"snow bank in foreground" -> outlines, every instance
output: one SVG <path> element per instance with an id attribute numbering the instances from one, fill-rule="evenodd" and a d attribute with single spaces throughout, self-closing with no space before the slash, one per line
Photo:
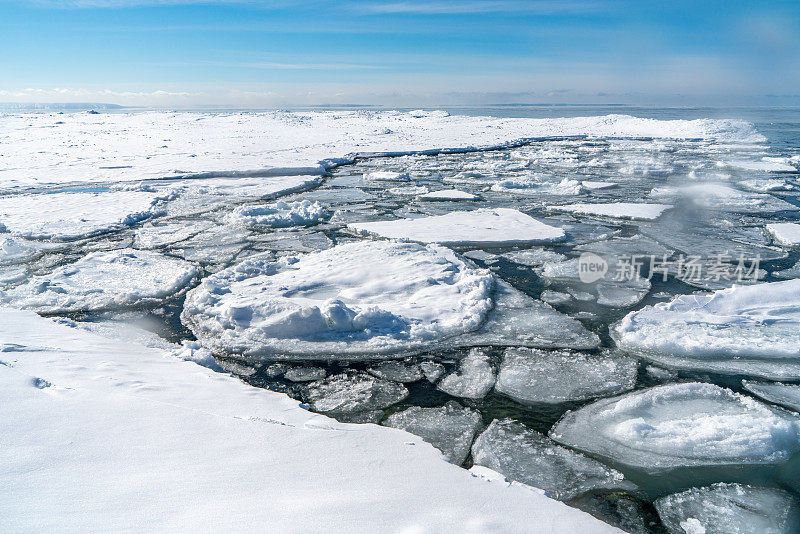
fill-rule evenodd
<path id="1" fill-rule="evenodd" d="M 459 149 L 500 146 L 526 139 L 556 136 L 694 138 L 736 143 L 760 143 L 766 141 L 749 122 L 733 120 L 658 120 L 619 115 L 550 119 L 473 117 L 436 114 L 417 115 L 392 111 L 350 111 L 235 113 L 145 112 L 103 114 L 0 114 L 0 129 L 4 135 L 4 143 L 16 149 L 0 155 L 0 185 L 14 186 L 45 182 L 135 180 L 207 173 L 228 174 L 232 171 L 254 171 L 276 174 L 318 173 L 331 164 L 356 153 L 391 153 L 433 150 L 448 147 Z"/>
<path id="2" fill-rule="evenodd" d="M 264 226 L 278 228 L 282 228 L 294 226 L 307 226 L 321 222 L 330 216 L 319 202 L 312 202 L 308 200 L 291 202 L 279 201 L 273 204 L 264 206 L 241 206 L 225 217 L 228 222 L 242 224 L 250 226 Z"/>
<path id="3" fill-rule="evenodd" d="M 580 215 L 592 215 L 596 216 L 638 220 L 655 220 L 665 211 L 673 207 L 673 206 L 665 204 L 653 204 L 621 202 L 612 202 L 614 203 L 594 204 L 582 203 L 547 207 L 553 211 L 570 213 Z"/>
<path id="4" fill-rule="evenodd" d="M 250 355 L 314 353 L 336 355 L 367 353 L 378 354 L 427 347 L 446 338 L 478 329 L 491 308 L 495 280 L 489 272 L 470 267 L 449 250 L 441 247 L 389 242 L 356 242 L 304 256 L 288 267 L 257 257 L 207 278 L 187 296 L 182 319 L 203 342 L 213 349 Z"/>
<path id="5" fill-rule="evenodd" d="M 66 313 L 82 311 L 95 311 L 153 305 L 180 292 L 198 276 L 200 270 L 194 265 L 182 260 L 165 256 L 156 252 L 126 249 L 91 253 L 77 261 L 57 268 L 51 274 L 32 277 L 28 282 L 7 292 L 4 298 L 16 306 L 46 313 Z"/>
<path id="6" fill-rule="evenodd" d="M 564 444 L 607 459 L 649 471 L 655 471 L 685 466 L 697 466 L 782 463 L 800 448 L 800 419 L 784 411 L 712 384 L 700 383 L 681 383 L 654 387 L 599 401 L 564 415 L 551 431 L 551 437 Z"/>
<path id="7" fill-rule="evenodd" d="M 4 455 L 0 502 L 4 531 L 121 531 L 140 524 L 156 531 L 241 531 L 265 529 L 281 532 L 445 531 L 455 529 L 483 532 L 530 532 L 532 528 L 546 533 L 621 532 L 587 515 L 524 487 L 480 478 L 442 460 L 440 453 L 417 437 L 392 429 L 370 425 L 344 425 L 304 410 L 284 395 L 249 386 L 238 379 L 170 356 L 162 351 L 99 336 L 42 319 L 31 312 L 4 309 L 0 311 L 0 448 Z M 92 503 L 77 513 L 76 503 Z"/>
<path id="8" fill-rule="evenodd" d="M 347 228 L 369 235 L 375 235 L 392 239 L 401 239 L 426 243 L 437 243 L 455 246 L 484 246 L 491 245 L 502 246 L 552 242 L 564 239 L 565 234 L 562 229 L 545 224 L 517 210 L 505 208 L 494 208 L 469 211 L 452 212 L 444 215 L 420 218 L 349 224 Z"/>
<path id="9" fill-rule="evenodd" d="M 39 239 L 71 240 L 95 235 L 128 226 L 163 213 L 160 201 L 167 198 L 164 193 L 158 193 L 134 191 L 115 191 L 98 193 L 62 193 L 27 195 L 17 195 L 0 198 L 0 227 L 16 236 Z"/>
<path id="10" fill-rule="evenodd" d="M 777 379 L 800 378 L 800 279 L 788 281 L 739 286 L 710 293 L 679 296 L 667 303 L 661 303 L 630 313 L 611 328 L 611 334 L 619 347 L 667 366 L 731 373 L 749 374 Z"/>

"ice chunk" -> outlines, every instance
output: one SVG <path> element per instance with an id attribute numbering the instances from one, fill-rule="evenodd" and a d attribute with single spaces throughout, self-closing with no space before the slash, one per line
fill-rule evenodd
<path id="1" fill-rule="evenodd" d="M 425 377 L 429 382 L 434 383 L 438 380 L 445 371 L 445 367 L 441 364 L 436 362 L 430 361 L 425 361 L 420 363 L 420 367 Z"/>
<path id="2" fill-rule="evenodd" d="M 461 465 L 466 459 L 475 436 L 483 425 L 481 416 L 478 412 L 461 406 L 455 402 L 449 402 L 444 406 L 440 407 L 426 408 L 415 406 L 389 416 L 383 423 L 384 425 L 405 430 L 420 437 L 444 453 L 451 463 Z"/>
<path id="3" fill-rule="evenodd" d="M 5 236 L 0 236 L 0 265 L 7 265 L 25 263 L 34 259 L 42 253 L 39 247 L 34 246 L 30 243 L 26 242 L 22 239 Z"/>
<path id="4" fill-rule="evenodd" d="M 747 380 L 742 381 L 743 386 L 746 390 L 767 401 L 784 406 L 800 413 L 800 384 L 767 383 Z"/>
<path id="5" fill-rule="evenodd" d="M 777 242 L 782 245 L 792 247 L 800 246 L 800 224 L 796 223 L 774 223 L 766 225 L 767 230 L 772 234 Z"/>
<path id="6" fill-rule="evenodd" d="M 136 230 L 134 242 L 134 247 L 141 249 L 154 249 L 176 244 L 194 237 L 201 233 L 210 229 L 215 226 L 213 222 L 203 221 L 198 222 L 192 221 L 182 221 L 159 225 L 146 224 Z"/>
<path id="7" fill-rule="evenodd" d="M 708 370 L 724 373 L 747 374 L 773 379 L 800 378 L 800 279 L 735 287 L 710 293 L 678 296 L 669 302 L 656 304 L 631 313 L 610 328 L 611 334 L 618 347 L 668 367 Z"/>
<path id="8" fill-rule="evenodd" d="M 687 466 L 766 464 L 782 463 L 800 448 L 800 419 L 785 411 L 711 384 L 695 382 L 663 385 L 597 401 L 575 411 L 567 412 L 551 431 L 550 436 L 561 443 L 610 460 L 651 472 Z"/>
<path id="9" fill-rule="evenodd" d="M 177 294 L 194 282 L 200 271 L 195 265 L 154 252 L 125 249 L 106 252 L 94 252 L 71 264 L 63 265 L 47 275 L 33 277 L 25 284 L 7 292 L 7 297 L 15 306 L 52 314 L 85 311 L 95 311 L 155 305 Z"/>
<path id="10" fill-rule="evenodd" d="M 307 226 L 321 222 L 331 216 L 320 203 L 306 200 L 291 202 L 280 201 L 266 206 L 241 206 L 235 209 L 225 217 L 226 222 L 248 226 L 263 226 L 277 228 L 282 228 L 294 226 Z"/>
<path id="11" fill-rule="evenodd" d="M 389 188 L 388 191 L 392 194 L 400 196 L 413 196 L 422 195 L 428 193 L 429 191 L 428 187 L 424 186 L 405 186 L 399 187 Z"/>
<path id="12" fill-rule="evenodd" d="M 577 401 L 620 393 L 631 389 L 635 386 L 637 374 L 637 361 L 631 358 L 612 357 L 608 355 L 593 355 L 563 351 L 545 351 L 537 349 L 513 348 L 506 350 L 495 385 L 495 390 L 523 404 L 552 404 Z"/>
<path id="13" fill-rule="evenodd" d="M 643 220 L 652 220 L 656 219 L 665 211 L 672 208 L 672 205 L 664 204 L 654 204 L 623 202 L 614 202 L 612 203 L 600 203 L 592 204 L 582 203 L 557 206 L 548 206 L 548 209 L 552 211 L 569 213 L 581 215 L 607 217 L 624 219 Z"/>
<path id="14" fill-rule="evenodd" d="M 543 489 L 551 496 L 560 500 L 566 500 L 596 489 L 630 490 L 636 487 L 624 479 L 622 474 L 584 455 L 560 446 L 545 436 L 510 419 L 493 420 L 487 429 L 477 438 L 472 448 L 473 463 L 498 471 L 510 479 Z"/>
<path id="15" fill-rule="evenodd" d="M 479 209 L 471 212 L 461 211 L 439 216 L 380 222 L 350 223 L 347 227 L 363 234 L 428 243 L 435 243 L 458 246 L 479 246 L 492 245 L 501 246 L 560 241 L 566 236 L 563 230 L 543 223 L 517 210 L 505 208 Z"/>
<path id="16" fill-rule="evenodd" d="M 317 382 L 313 382 L 306 386 L 305 395 L 312 409 L 316 411 L 328 414 L 347 414 L 384 409 L 405 399 L 409 395 L 408 391 L 402 384 L 382 379 L 363 373 L 354 374 L 338 374 Z"/>
<path id="17" fill-rule="evenodd" d="M 493 304 L 494 278 L 489 272 L 470 267 L 449 250 L 435 245 L 424 246 L 408 243 L 366 241 L 349 243 L 303 256 L 290 265 L 257 256 L 205 279 L 202 284 L 187 295 L 182 319 L 206 345 L 221 353 L 236 353 L 251 357 L 293 358 L 311 355 L 349 358 L 392 354 L 404 350 L 429 350 L 450 337 L 477 329 L 482 325 Z"/>
<path id="18" fill-rule="evenodd" d="M 765 157 L 760 160 L 738 160 L 728 161 L 722 164 L 727 166 L 752 171 L 775 172 L 795 172 L 798 170 L 788 162 L 786 158 L 781 158 Z"/>
<path id="19" fill-rule="evenodd" d="M 760 179 L 752 179 L 739 181 L 738 184 L 748 190 L 763 193 L 776 192 L 795 191 L 799 188 L 794 184 L 784 179 L 770 178 L 764 178 Z"/>
<path id="20" fill-rule="evenodd" d="M 800 278 L 800 260 L 796 264 L 789 268 L 773 272 L 772 274 L 776 277 L 781 278 Z"/>
<path id="21" fill-rule="evenodd" d="M 573 297 L 569 293 L 565 293 L 549 290 L 543 290 L 540 296 L 541 300 L 551 305 L 557 305 L 564 304 L 573 300 Z"/>
<path id="22" fill-rule="evenodd" d="M 658 187 L 653 189 L 650 194 L 650 198 L 667 200 L 678 199 L 686 199 L 701 207 L 709 209 L 747 213 L 756 212 L 770 212 L 786 210 L 798 210 L 796 206 L 767 194 L 763 194 L 741 191 L 724 184 L 714 183 L 702 183 L 679 187 L 671 186 Z"/>
<path id="23" fill-rule="evenodd" d="M 708 487 L 694 488 L 657 499 L 654 504 L 663 523 L 671 534 L 791 534 L 797 527 L 797 509 L 791 494 L 778 489 L 756 487 L 733 483 L 719 483 Z"/>
<path id="24" fill-rule="evenodd" d="M 583 194 L 585 190 L 579 181 L 573 179 L 565 178 L 560 182 L 537 181 L 526 178 L 508 178 L 494 183 L 491 188 L 492 191 L 499 192 L 522 194 L 527 195 L 540 195 L 538 194 L 571 196 Z"/>
<path id="25" fill-rule="evenodd" d="M 324 379 L 327 374 L 324 368 L 317 367 L 298 366 L 300 367 L 293 367 L 287 370 L 284 374 L 284 378 L 293 382 L 309 382 Z"/>
<path id="26" fill-rule="evenodd" d="M 418 381 L 423 378 L 423 372 L 419 365 L 412 363 L 408 363 L 400 361 L 386 361 L 378 364 L 368 369 L 369 373 L 380 378 L 397 382 L 406 383 Z"/>
<path id="27" fill-rule="evenodd" d="M 97 193 L 80 192 L 6 196 L 0 199 L 0 222 L 12 235 L 36 239 L 72 240 L 116 230 L 164 213 L 162 201 L 170 197 L 167 195 L 149 192 L 129 191 L 110 191 Z"/>
<path id="28" fill-rule="evenodd" d="M 367 177 L 372 180 L 379 181 L 406 181 L 410 179 L 409 174 L 404 172 L 386 171 L 373 171 L 368 174 Z"/>
<path id="29" fill-rule="evenodd" d="M 562 254 L 542 248 L 534 248 L 524 250 L 509 252 L 501 255 L 512 262 L 522 265 L 533 267 L 537 267 L 542 265 L 547 262 L 556 262 L 566 260 L 566 256 Z"/>
<path id="30" fill-rule="evenodd" d="M 473 201 L 480 200 L 480 197 L 466 192 L 454 189 L 444 190 L 435 191 L 423 194 L 418 197 L 420 200 L 439 201 L 455 201 L 464 200 Z"/>
<path id="31" fill-rule="evenodd" d="M 599 181 L 582 181 L 581 183 L 584 188 L 590 191 L 611 189 L 619 186 L 619 184 L 615 182 Z"/>
<path id="32" fill-rule="evenodd" d="M 437 384 L 437 389 L 453 396 L 474 399 L 483 399 L 495 384 L 495 373 L 488 355 L 484 350 L 475 348 L 471 350 L 468 355 L 459 362 L 459 368 L 458 372 L 447 375 Z"/>

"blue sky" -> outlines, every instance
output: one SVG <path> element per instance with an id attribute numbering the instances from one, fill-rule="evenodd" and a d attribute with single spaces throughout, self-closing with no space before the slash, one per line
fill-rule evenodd
<path id="1" fill-rule="evenodd" d="M 167 106 L 214 104 L 262 107 L 357 103 L 394 105 L 477 104 L 520 102 L 537 103 L 728 104 L 800 103 L 800 0 L 747 1 L 491 0 L 352 2 L 295 1 L 89 0 L 0 1 L 0 101 L 84 101 Z"/>

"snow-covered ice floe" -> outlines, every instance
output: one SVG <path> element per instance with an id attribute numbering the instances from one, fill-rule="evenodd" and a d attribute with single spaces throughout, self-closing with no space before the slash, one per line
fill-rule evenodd
<path id="1" fill-rule="evenodd" d="M 261 226 L 277 228 L 282 228 L 296 226 L 309 226 L 326 220 L 330 215 L 320 203 L 306 200 L 291 202 L 279 201 L 271 205 L 257 206 L 241 206 L 235 209 L 224 218 L 227 222 L 249 226 Z"/>
<path id="2" fill-rule="evenodd" d="M 473 201 L 480 200 L 479 196 L 456 189 L 449 189 L 447 190 L 441 190 L 430 192 L 423 194 L 418 197 L 420 200 L 435 201 L 462 201 L 460 200 Z"/>
<path id="3" fill-rule="evenodd" d="M 800 246 L 800 224 L 796 223 L 772 223 L 766 225 L 766 229 L 773 235 L 777 243 L 790 247 L 796 247 Z"/>
<path id="4" fill-rule="evenodd" d="M 172 356 L 169 352 L 60 325 L 24 310 L 2 309 L 0 315 L 0 448 L 3 452 L 3 482 L 0 486 L 4 531 L 122 531 L 139 524 L 158 531 L 236 531 L 265 529 L 280 531 L 359 531 L 401 529 L 438 531 L 484 525 L 503 531 L 528 531 L 532 524 L 550 533 L 621 532 L 587 514 L 519 486 L 473 477 L 469 472 L 443 461 L 440 453 L 420 439 L 403 432 L 373 425 L 345 425 L 306 410 L 285 395 L 250 386 L 233 377 Z M 76 503 L 92 503 L 76 514 Z"/>
<path id="5" fill-rule="evenodd" d="M 668 204 L 657 204 L 622 202 L 612 202 L 610 203 L 581 203 L 556 206 L 548 206 L 548 210 L 580 215 L 639 220 L 655 220 L 665 211 L 674 207 Z"/>
<path id="6" fill-rule="evenodd" d="M 561 443 L 602 458 L 650 472 L 682 467 L 784 463 L 800 446 L 800 419 L 786 411 L 712 384 L 694 382 L 663 385 L 597 401 L 575 411 L 567 412 L 551 431 L 550 436 Z"/>
<path id="7" fill-rule="evenodd" d="M 669 302 L 656 304 L 628 314 L 622 320 L 611 327 L 611 335 L 619 348 L 669 367 L 702 370 L 734 374 L 746 374 L 774 379 L 800 378 L 800 279 L 735 287 L 710 293 L 678 296 Z"/>
<path id="8" fill-rule="evenodd" d="M 175 296 L 195 281 L 200 270 L 191 263 L 154 252 L 129 249 L 106 252 L 101 251 L 88 254 L 76 262 L 58 267 L 50 274 L 32 277 L 27 283 L 6 292 L 3 299 L 15 306 L 49 314 L 62 313 L 98 311 L 156 305 L 165 299 Z"/>
<path id="9" fill-rule="evenodd" d="M 495 386 L 496 391 L 524 404 L 553 404 L 583 400 L 620 393 L 633 388 L 636 382 L 638 364 L 633 358 L 613 357 L 606 355 L 590 355 L 577 352 L 555 351 L 545 351 L 537 349 L 509 348 L 505 352 Z"/>
<path id="10" fill-rule="evenodd" d="M 748 380 L 743 380 L 742 383 L 745 390 L 771 403 L 778 404 L 798 412 L 800 412 L 800 384 L 794 384 L 772 383 Z"/>
<path id="11" fill-rule="evenodd" d="M 445 113 L 420 116 L 394 111 L 349 110 L 345 111 L 208 113 L 172 112 L 140 112 L 88 114 L 12 113 L 0 115 L 0 130 L 4 132 L 4 143 L 16 149 L 5 152 L 0 160 L 0 181 L 8 186 L 71 181 L 125 181 L 193 175 L 206 177 L 239 175 L 318 174 L 338 163 L 350 162 L 355 154 L 393 154 L 442 149 L 461 151 L 518 144 L 521 140 L 559 136 L 621 137 L 644 137 L 668 139 L 698 139 L 734 143 L 760 143 L 766 140 L 750 123 L 738 120 L 659 120 L 621 115 L 546 119 L 451 116 Z"/>
<path id="12" fill-rule="evenodd" d="M 392 239 L 402 239 L 424 243 L 437 243 L 454 246 L 504 246 L 563 241 L 565 234 L 562 229 L 545 224 L 517 210 L 506 208 L 495 208 L 453 212 L 444 215 L 420 218 L 348 224 L 348 228 L 362 234 L 379 236 Z"/>
<path id="13" fill-rule="evenodd" d="M 792 204 L 768 194 L 764 194 L 742 191 L 725 184 L 715 183 L 701 183 L 679 186 L 666 186 L 654 188 L 649 195 L 652 199 L 672 201 L 678 199 L 685 199 L 700 207 L 707 209 L 748 213 L 774 212 L 787 210 L 795 212 L 798 208 Z"/>
<path id="14" fill-rule="evenodd" d="M 90 193 L 86 192 L 19 195 L 0 197 L 0 227 L 15 236 L 37 239 L 72 240 L 95 235 L 123 228 L 164 213 L 163 201 L 172 197 L 171 193 L 159 193 L 136 191 L 108 191 L 110 192 Z"/>
<path id="15" fill-rule="evenodd" d="M 797 507 L 791 494 L 775 488 L 756 487 L 734 483 L 719 483 L 708 487 L 694 488 L 657 499 L 654 504 L 662 521 L 670 534 L 790 534 L 797 531 L 800 526 Z"/>
<path id="16" fill-rule="evenodd" d="M 273 261 L 270 256 L 256 256 L 204 279 L 186 298 L 182 320 L 206 346 L 218 353 L 232 353 L 251 358 L 293 359 L 372 359 L 404 352 L 423 352 L 438 348 L 489 344 L 592 348 L 598 344 L 597 336 L 586 331 L 579 323 L 505 285 L 487 271 L 473 267 L 442 246 L 384 241 L 364 241 L 345 244 L 289 260 Z"/>
<path id="17" fill-rule="evenodd" d="M 562 500 L 566 500 L 586 492 L 599 489 L 626 490 L 634 489 L 635 485 L 625 479 L 622 474 L 582 454 L 558 445 L 546 436 L 510 419 L 493 420 L 487 429 L 478 437 L 472 447 L 472 454 L 475 464 L 484 466 L 501 473 L 510 479 L 544 490 L 552 497 Z"/>
<path id="18" fill-rule="evenodd" d="M 527 178 L 509 178 L 495 182 L 490 189 L 496 192 L 512 193 L 524 195 L 559 195 L 570 196 L 579 195 L 586 191 L 578 180 L 565 178 L 560 182 L 556 182 L 538 181 Z"/>

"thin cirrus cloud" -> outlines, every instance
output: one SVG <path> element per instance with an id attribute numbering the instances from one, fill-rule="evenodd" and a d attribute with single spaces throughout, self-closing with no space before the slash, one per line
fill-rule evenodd
<path id="1" fill-rule="evenodd" d="M 235 66 L 259 69 L 292 70 L 369 70 L 384 69 L 385 67 L 378 65 L 361 64 L 339 63 L 291 63 L 269 62 L 254 62 L 252 63 L 240 63 Z"/>
<path id="2" fill-rule="evenodd" d="M 597 1 L 569 2 L 553 0 L 526 1 L 500 0 L 467 0 L 450 2 L 444 1 L 423 2 L 419 1 L 387 2 L 353 4 L 351 7 L 364 13 L 389 14 L 412 14 L 429 15 L 497 13 L 506 13 L 521 12 L 547 14 L 593 12 L 608 8 L 608 2 L 604 5 Z"/>

